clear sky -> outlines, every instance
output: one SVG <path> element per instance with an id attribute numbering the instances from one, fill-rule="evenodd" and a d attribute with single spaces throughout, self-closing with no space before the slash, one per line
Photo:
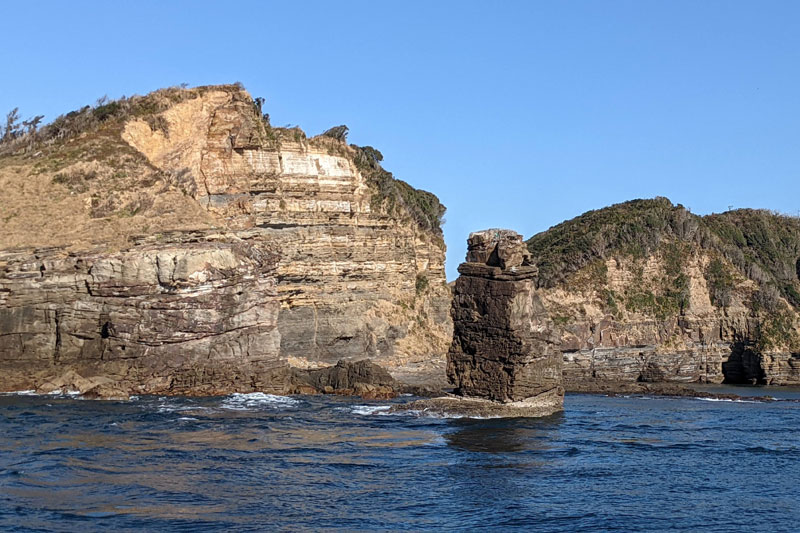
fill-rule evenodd
<path id="1" fill-rule="evenodd" d="M 384 167 L 415 186 L 434 192 L 448 208 L 444 229 L 448 250 L 448 276 L 452 279 L 465 251 L 467 233 L 489 227 L 509 227 L 529 236 L 590 209 L 634 198 L 666 196 L 700 214 L 724 211 L 730 206 L 768 208 L 796 215 L 800 206 L 800 1 L 756 1 L 481 1 L 247 2 L 229 2 L 1 2 L 4 38 L 0 51 L 0 113 L 19 105 L 23 116 L 45 113 L 47 121 L 105 95 L 114 98 L 182 83 L 197 85 L 241 81 L 253 96 L 263 96 L 274 125 L 297 124 L 312 136 L 338 123 L 351 127 L 350 142 L 373 145 L 384 153 Z"/>

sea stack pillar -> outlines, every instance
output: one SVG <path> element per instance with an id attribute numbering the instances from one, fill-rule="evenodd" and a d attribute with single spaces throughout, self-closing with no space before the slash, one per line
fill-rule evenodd
<path id="1" fill-rule="evenodd" d="M 520 234 L 510 230 L 492 229 L 473 233 L 469 236 L 467 259 L 459 267 L 460 277 L 456 280 L 451 311 L 454 324 L 454 335 L 447 357 L 447 375 L 459 396 L 539 408 L 544 414 L 561 410 L 563 406 L 562 361 L 558 334 L 536 291 L 537 268 L 530 263 L 530 256 Z"/>

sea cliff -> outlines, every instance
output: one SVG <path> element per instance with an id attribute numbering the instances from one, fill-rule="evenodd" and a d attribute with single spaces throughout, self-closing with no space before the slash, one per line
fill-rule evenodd
<path id="1" fill-rule="evenodd" d="M 173 88 L 111 102 L 103 101 L 63 116 L 43 128 L 0 145 L 0 193 L 5 209 L 0 221 L 0 369 L 4 376 L 1 389 L 36 388 L 68 372 L 95 376 L 133 392 L 213 393 L 237 390 L 289 390 L 286 370 L 328 367 L 338 362 L 369 358 L 401 375 L 435 371 L 450 340 L 449 291 L 444 278 L 444 246 L 440 225 L 444 208 L 432 194 L 414 189 L 384 170 L 378 150 L 346 144 L 346 127 L 310 139 L 298 128 L 273 128 L 261 109 L 262 99 L 254 99 L 238 84 L 187 89 Z"/>
<path id="2" fill-rule="evenodd" d="M 798 312 L 800 301 L 800 219 L 763 211 L 747 209 L 700 217 L 662 197 L 652 200 L 637 200 L 590 212 L 532 237 L 526 243 L 539 270 L 538 287 L 551 317 L 562 329 L 561 348 L 564 353 L 564 378 L 568 384 L 602 381 L 749 383 L 784 385 L 800 383 L 800 334 Z"/>

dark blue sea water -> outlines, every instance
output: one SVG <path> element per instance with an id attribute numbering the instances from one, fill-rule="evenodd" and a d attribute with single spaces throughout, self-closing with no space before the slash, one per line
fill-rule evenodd
<path id="1" fill-rule="evenodd" d="M 0 531 L 234 531 L 371 530 L 680 531 L 797 531 L 800 525 L 800 402 L 750 403 L 661 398 L 629 398 L 568 394 L 564 413 L 542 419 L 480 420 L 387 415 L 381 408 L 389 403 L 323 396 L 285 398 L 256 395 L 201 399 L 142 397 L 132 402 L 102 402 L 50 396 L 0 396 Z M 798 392 L 782 391 L 783 397 L 799 397 Z"/>

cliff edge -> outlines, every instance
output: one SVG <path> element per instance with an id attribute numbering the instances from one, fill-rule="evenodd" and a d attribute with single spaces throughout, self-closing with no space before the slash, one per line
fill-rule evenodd
<path id="1" fill-rule="evenodd" d="M 443 368 L 442 357 L 450 340 L 449 293 L 444 274 L 444 246 L 440 225 L 444 209 L 435 196 L 396 179 L 381 166 L 382 154 L 373 148 L 348 145 L 344 126 L 309 139 L 299 128 L 274 128 L 260 108 L 264 100 L 252 98 L 239 84 L 191 88 L 168 88 L 146 95 L 99 103 L 62 116 L 43 128 L 12 132 L 0 145 L 0 304 L 0 369 L 5 376 L 0 389 L 35 388 L 58 374 L 70 371 L 106 375 L 138 392 L 213 393 L 231 390 L 285 390 L 281 368 L 315 369 L 367 357 L 401 375 Z"/>

